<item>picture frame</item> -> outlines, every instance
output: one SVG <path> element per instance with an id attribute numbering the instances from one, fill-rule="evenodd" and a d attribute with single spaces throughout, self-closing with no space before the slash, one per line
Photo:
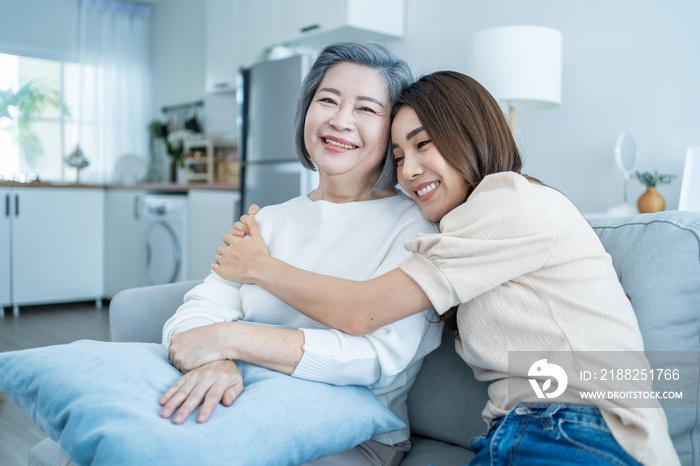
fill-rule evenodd
<path id="1" fill-rule="evenodd" d="M 700 146 L 690 146 L 687 150 L 682 180 L 678 210 L 695 211 L 700 212 Z"/>

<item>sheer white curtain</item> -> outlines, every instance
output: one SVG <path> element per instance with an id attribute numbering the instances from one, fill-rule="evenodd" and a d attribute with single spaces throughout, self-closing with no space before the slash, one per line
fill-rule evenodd
<path id="1" fill-rule="evenodd" d="M 113 0 L 82 0 L 80 16 L 80 49 L 81 79 L 79 144 L 90 165 L 81 172 L 81 182 L 103 183 L 112 181 L 112 174 L 116 160 L 122 155 L 133 154 L 148 160 L 148 122 L 151 109 L 151 83 L 149 65 L 150 21 L 151 7 L 147 5 Z"/>

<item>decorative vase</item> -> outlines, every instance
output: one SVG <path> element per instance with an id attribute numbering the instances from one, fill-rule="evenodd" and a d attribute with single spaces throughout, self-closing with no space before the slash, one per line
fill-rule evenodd
<path id="1" fill-rule="evenodd" d="M 172 183 L 177 183 L 177 163 L 174 159 L 170 161 L 170 166 L 169 181 Z"/>
<path id="2" fill-rule="evenodd" d="M 665 201 L 662 195 L 657 191 L 656 187 L 647 187 L 647 190 L 638 198 L 637 206 L 640 213 L 651 213 L 663 211 L 665 207 Z"/>

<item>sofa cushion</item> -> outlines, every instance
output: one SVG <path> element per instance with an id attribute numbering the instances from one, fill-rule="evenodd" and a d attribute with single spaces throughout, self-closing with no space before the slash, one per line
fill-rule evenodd
<path id="1" fill-rule="evenodd" d="M 696 357 L 695 368 L 700 366 L 700 213 L 672 211 L 628 217 L 593 218 L 590 222 L 613 259 L 613 264 L 631 301 L 639 322 L 646 350 L 650 352 L 684 351 L 683 357 Z M 452 333 L 446 330 L 440 348 L 427 356 L 408 397 L 409 419 L 418 444 L 423 436 L 468 448 L 470 439 L 482 434 L 487 428 L 480 415 L 487 401 L 487 384 L 475 380 L 472 372 L 456 353 Z M 698 410 L 698 379 L 693 379 L 683 389 L 684 398 L 693 408 L 666 408 L 671 438 L 683 464 L 699 466 L 700 434 L 696 426 L 700 417 Z M 439 445 L 452 449 L 456 447 L 435 441 L 424 447 L 435 451 L 432 462 L 436 465 L 440 464 Z M 422 453 L 416 452 L 416 465 L 423 461 Z M 453 464 L 447 458 L 445 464 Z"/>
<path id="2" fill-rule="evenodd" d="M 613 218 L 594 218 L 589 221 L 612 257 L 614 266 L 625 290 L 630 298 L 637 317 L 647 352 L 684 351 L 683 357 L 695 357 L 694 368 L 700 367 L 700 213 L 669 211 L 660 213 Z M 682 464 L 698 464 L 697 456 L 700 449 L 700 432 L 696 427 L 699 419 L 698 406 L 698 382 L 696 378 L 683 389 L 684 404 L 691 403 L 695 408 L 666 409 L 670 435 Z"/>
<path id="3" fill-rule="evenodd" d="M 101 342 L 83 340 L 69 344 L 0 353 L 0 391 L 22 407 L 40 428 L 59 444 L 60 449 L 77 464 L 211 464 L 248 465 L 253 464 L 296 465 L 326 455 L 346 450 L 376 434 L 400 429 L 405 425 L 379 401 L 368 388 L 356 386 L 337 386 L 303 380 L 248 364 L 238 363 L 245 389 L 231 407 L 218 406 L 209 421 L 198 425 L 194 412 L 183 425 L 176 425 L 159 416 L 158 398 L 182 375 L 168 363 L 166 350 L 157 344 Z"/>
<path id="4" fill-rule="evenodd" d="M 123 290 L 116 294 L 109 304 L 109 321 L 110 341 L 126 342 L 160 343 L 162 339 L 162 331 L 165 323 L 182 303 L 186 293 L 203 281 L 201 279 L 192 281 L 171 283 Z"/>
<path id="5" fill-rule="evenodd" d="M 486 432 L 487 425 L 480 415 L 488 400 L 487 390 L 488 384 L 475 379 L 472 371 L 456 352 L 454 334 L 445 328 L 440 347 L 431 353 L 425 358 L 421 369 L 409 393 L 407 403 L 412 433 L 439 440 L 463 447 L 468 447 L 471 439 Z"/>
<path id="6" fill-rule="evenodd" d="M 474 456 L 473 452 L 465 448 L 440 441 L 420 436 L 413 436 L 411 439 L 411 450 L 405 455 L 400 464 L 402 466 L 462 466 L 468 464 Z"/>

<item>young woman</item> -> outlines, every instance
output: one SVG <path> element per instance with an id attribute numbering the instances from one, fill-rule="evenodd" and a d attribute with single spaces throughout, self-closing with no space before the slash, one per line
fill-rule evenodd
<path id="1" fill-rule="evenodd" d="M 537 351 L 567 353 L 573 368 L 606 363 L 606 353 L 622 352 L 639 367 L 648 367 L 636 318 L 602 244 L 578 209 L 560 192 L 520 174 L 521 160 L 507 123 L 497 103 L 483 87 L 467 76 L 453 72 L 438 72 L 422 78 L 406 90 L 396 106 L 392 127 L 392 147 L 401 187 L 416 201 L 427 219 L 440 222 L 441 234 L 418 234 L 407 240 L 404 246 L 414 254 L 398 268 L 368 281 L 351 281 L 313 274 L 290 266 L 268 255 L 255 215 L 248 218 L 251 240 L 228 234 L 212 268 L 221 277 L 259 285 L 308 316 L 346 332 L 359 335 L 433 305 L 437 312 L 458 328 L 457 351 L 472 368 L 477 379 L 490 382 L 488 402 L 482 413 L 489 426 L 485 435 L 471 442 L 476 455 L 471 464 L 547 464 L 679 464 L 668 434 L 666 418 L 658 403 L 640 410 L 632 400 L 618 400 L 614 405 L 598 400 L 583 401 L 576 390 L 583 388 L 572 376 L 555 400 L 536 396 L 532 370 L 537 364 L 513 364 L 508 355 Z M 357 224 L 357 234 L 372 238 L 372 224 Z M 616 390 L 615 383 L 599 383 L 605 389 Z"/>

